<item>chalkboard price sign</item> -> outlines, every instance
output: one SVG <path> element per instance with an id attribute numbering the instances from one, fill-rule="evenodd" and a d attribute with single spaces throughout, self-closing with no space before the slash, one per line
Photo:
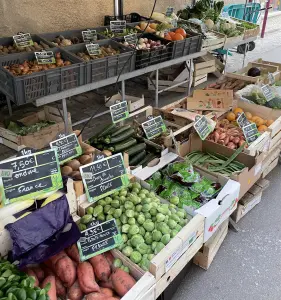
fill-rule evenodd
<path id="1" fill-rule="evenodd" d="M 92 30 L 88 29 L 89 30 L 83 31 L 82 32 L 83 41 L 86 43 L 91 43 L 97 40 L 97 35 L 96 30 Z"/>
<path id="2" fill-rule="evenodd" d="M 265 98 L 266 98 L 267 102 L 271 101 L 274 97 L 272 90 L 269 85 L 263 85 L 261 88 L 262 91 Z"/>
<path id="3" fill-rule="evenodd" d="M 119 33 L 123 33 L 126 28 L 126 21 L 110 21 L 110 29 L 112 32 Z"/>
<path id="4" fill-rule="evenodd" d="M 94 226 L 88 228 L 81 233 L 81 237 L 77 243 L 78 248 L 80 257 L 82 261 L 88 260 L 90 258 L 110 250 L 117 247 L 123 243 L 123 241 L 120 233 L 119 233 L 115 219 L 114 219 L 98 224 L 93 224 Z"/>
<path id="5" fill-rule="evenodd" d="M 58 156 L 60 163 L 61 164 L 62 164 L 82 154 L 82 149 L 78 141 L 77 137 L 75 133 L 68 135 L 52 142 L 50 143 L 50 147 L 52 148 L 56 148 L 57 150 Z"/>
<path id="6" fill-rule="evenodd" d="M 51 51 L 44 51 L 40 52 L 35 52 L 35 56 L 38 63 L 39 64 L 54 64 L 56 61 L 54 55 L 55 54 Z"/>
<path id="7" fill-rule="evenodd" d="M 132 34 L 131 34 L 124 36 L 125 43 L 126 42 L 129 44 L 133 44 L 133 45 L 137 44 L 137 42 L 138 38 L 136 33 Z"/>
<path id="8" fill-rule="evenodd" d="M 275 82 L 275 78 L 273 74 L 272 73 L 268 73 L 268 76 L 269 84 L 273 85 Z"/>
<path id="9" fill-rule="evenodd" d="M 48 150 L 6 160 L 0 163 L 0 170 L 11 170 L 13 175 L 9 178 L 0 177 L 0 195 L 2 200 L 5 205 L 17 201 L 29 199 L 33 198 L 41 194 L 57 190 L 63 187 L 62 179 L 59 164 L 57 153 L 55 149 Z"/>
<path id="10" fill-rule="evenodd" d="M 89 202 L 94 202 L 111 194 L 123 187 L 129 184 L 129 180 L 126 171 L 121 153 L 99 160 L 85 166 L 80 166 L 80 171 L 87 196 Z"/>
<path id="11" fill-rule="evenodd" d="M 110 106 L 110 111 L 113 123 L 117 123 L 127 118 L 128 118 L 129 114 L 127 103 L 126 101 L 122 101 L 122 102 Z"/>
<path id="12" fill-rule="evenodd" d="M 236 121 L 239 126 L 241 129 L 246 126 L 250 124 L 251 124 L 248 120 L 244 112 L 242 114 L 241 112 Z"/>
<path id="13" fill-rule="evenodd" d="M 154 118 L 153 117 L 151 118 L 147 121 L 143 123 L 142 122 L 142 127 L 146 135 L 147 139 L 152 139 L 160 135 L 167 130 L 166 126 L 161 116 L 158 116 Z"/>
<path id="14" fill-rule="evenodd" d="M 95 44 L 89 43 L 91 44 L 86 44 L 86 47 L 88 52 L 90 56 L 96 56 L 101 54 L 101 52 L 99 44 Z"/>
<path id="15" fill-rule="evenodd" d="M 196 121 L 193 126 L 196 131 L 201 139 L 203 140 L 207 139 L 206 138 L 213 130 L 212 126 L 209 123 L 206 117 L 204 116 L 200 117 L 198 116 L 197 115 L 195 119 Z"/>
<path id="16" fill-rule="evenodd" d="M 260 134 L 255 123 L 251 123 L 248 125 L 243 127 L 242 129 L 245 137 L 248 144 L 250 144 L 256 140 L 260 135 Z"/>
<path id="17" fill-rule="evenodd" d="M 25 34 L 20 34 L 13 36 L 13 39 L 17 47 L 26 47 L 33 46 L 34 44 L 34 43 L 30 34 L 31 33 L 27 33 Z"/>

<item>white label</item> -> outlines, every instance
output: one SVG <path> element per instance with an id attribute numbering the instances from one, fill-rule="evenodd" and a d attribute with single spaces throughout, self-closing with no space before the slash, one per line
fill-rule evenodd
<path id="1" fill-rule="evenodd" d="M 89 172 L 84 172 L 83 174 L 83 178 L 89 180 L 93 179 L 93 174 Z"/>
<path id="2" fill-rule="evenodd" d="M 255 176 L 261 171 L 262 167 L 262 163 L 259 163 L 259 164 L 255 166 L 254 175 Z"/>
<path id="3" fill-rule="evenodd" d="M 13 170 L 9 169 L 0 169 L 0 177 L 5 178 L 11 178 L 13 174 Z"/>
<path id="4" fill-rule="evenodd" d="M 39 64 L 54 64 L 56 61 L 54 55 L 55 54 L 51 51 L 44 51 L 40 52 L 35 52 L 35 56 L 38 63 Z"/>
<path id="5" fill-rule="evenodd" d="M 169 272 L 167 271 L 171 269 L 171 268 L 176 262 L 178 260 L 182 253 L 182 247 L 179 247 L 165 262 L 165 272 Z"/>
<path id="6" fill-rule="evenodd" d="M 14 41 L 17 47 L 26 47 L 33 46 L 34 44 L 32 39 L 30 33 L 25 33 L 27 34 L 21 34 L 13 36 Z"/>
<path id="7" fill-rule="evenodd" d="M 192 233 L 186 241 L 184 241 L 182 249 L 182 254 L 187 251 L 188 248 L 196 241 L 197 237 L 197 231 L 196 231 Z"/>

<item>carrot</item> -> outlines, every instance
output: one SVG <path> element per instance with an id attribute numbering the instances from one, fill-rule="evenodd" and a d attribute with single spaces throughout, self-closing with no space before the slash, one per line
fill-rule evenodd
<path id="1" fill-rule="evenodd" d="M 56 263 L 55 267 L 56 273 L 59 278 L 63 283 L 64 286 L 67 287 L 71 287 L 74 283 L 76 279 L 76 268 L 72 260 L 67 256 L 60 258 Z"/>
<path id="2" fill-rule="evenodd" d="M 99 292 L 100 290 L 99 286 L 98 285 L 95 280 L 94 269 L 93 271 L 92 265 L 88 262 L 83 262 L 79 264 L 77 270 L 78 280 L 82 291 L 87 294 L 90 293 L 95 292 Z"/>
<path id="3" fill-rule="evenodd" d="M 56 289 L 55 276 L 49 276 L 45 278 L 41 286 L 43 289 L 49 282 L 51 285 L 51 286 L 47 294 L 48 294 L 48 295 L 50 299 L 51 300 L 57 300 L 56 291 Z"/>
<path id="4" fill-rule="evenodd" d="M 68 299 L 73 300 L 82 300 L 83 298 L 83 293 L 80 287 L 78 280 L 76 280 L 73 285 L 72 285 L 68 291 Z"/>
<path id="5" fill-rule="evenodd" d="M 35 273 L 32 269 L 28 268 L 26 268 L 25 273 L 32 277 L 34 277 L 35 281 L 34 285 L 38 287 L 39 285 L 39 281 Z"/>
<path id="6" fill-rule="evenodd" d="M 131 275 L 121 269 L 117 268 L 118 269 L 114 270 L 111 276 L 112 282 L 114 289 L 118 295 L 122 297 L 123 296 L 134 286 L 136 282 Z"/>
<path id="7" fill-rule="evenodd" d="M 93 267 L 96 277 L 100 280 L 104 281 L 108 281 L 108 279 L 111 273 L 111 269 L 109 264 L 107 260 L 102 253 L 99 255 L 98 255 L 89 259 L 89 261 Z"/>
<path id="8" fill-rule="evenodd" d="M 36 267 L 32 267 L 32 269 L 36 275 L 39 281 L 42 282 L 40 281 L 44 280 L 45 276 L 44 271 L 40 266 L 34 266 Z"/>
<path id="9" fill-rule="evenodd" d="M 106 288 L 100 287 L 100 291 L 101 293 L 111 297 L 114 295 L 114 291 L 112 289 L 108 288 Z"/>
<path id="10" fill-rule="evenodd" d="M 110 251 L 108 251 L 104 253 L 104 255 L 108 262 L 110 266 L 112 265 L 114 261 L 114 257 Z"/>
<path id="11" fill-rule="evenodd" d="M 77 246 L 78 245 L 74 244 L 69 247 L 65 249 L 66 252 L 69 257 L 73 260 L 78 263 L 80 262 L 80 258 Z"/>
<path id="12" fill-rule="evenodd" d="M 56 276 L 55 278 L 56 284 L 56 292 L 58 297 L 63 298 L 66 296 L 66 289 L 63 285 L 62 281 Z"/>
<path id="13" fill-rule="evenodd" d="M 101 293 L 95 292 L 88 294 L 85 298 L 85 300 L 114 300 L 116 299 L 112 297 L 108 297 L 108 296 Z"/>

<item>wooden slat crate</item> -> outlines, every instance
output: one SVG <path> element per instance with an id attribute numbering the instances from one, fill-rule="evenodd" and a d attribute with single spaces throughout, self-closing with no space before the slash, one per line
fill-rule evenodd
<path id="1" fill-rule="evenodd" d="M 207 74 L 202 75 L 194 76 L 193 79 L 192 86 L 195 87 L 201 84 L 202 83 L 207 82 L 208 78 L 207 79 Z"/>
<path id="2" fill-rule="evenodd" d="M 277 166 L 279 159 L 281 147 L 281 143 L 279 139 L 279 142 L 275 144 L 275 146 L 269 151 L 262 164 L 262 178 L 264 178 Z"/>
<path id="3" fill-rule="evenodd" d="M 226 37 L 225 35 L 218 32 L 212 31 L 211 32 L 217 36 L 217 39 L 203 39 L 202 43 L 202 47 L 201 50 L 204 51 L 209 51 L 219 49 L 224 47 Z"/>
<path id="4" fill-rule="evenodd" d="M 218 251 L 224 240 L 228 232 L 228 229 L 229 219 L 226 219 L 220 226 L 217 231 L 203 246 L 194 257 L 193 259 L 193 263 L 197 265 L 206 270 L 209 268 Z"/>
<path id="5" fill-rule="evenodd" d="M 201 75 L 205 75 L 209 73 L 215 72 L 216 69 L 215 64 L 215 58 L 212 54 L 208 53 L 206 55 L 201 57 L 194 60 L 194 71 L 193 76 L 196 77 L 200 76 Z"/>
<path id="6" fill-rule="evenodd" d="M 256 182 L 254 186 L 246 193 L 238 203 L 237 209 L 235 211 L 231 216 L 231 217 L 236 223 L 259 203 L 260 203 L 262 197 L 262 193 L 269 185 L 269 181 L 265 179 L 260 179 L 260 180 Z"/>

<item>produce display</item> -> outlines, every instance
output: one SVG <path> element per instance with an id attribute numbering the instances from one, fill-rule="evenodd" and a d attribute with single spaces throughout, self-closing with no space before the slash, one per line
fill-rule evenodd
<path id="1" fill-rule="evenodd" d="M 256 88 L 257 89 L 253 89 L 251 93 L 248 95 L 243 95 L 243 97 L 259 105 L 261 105 L 272 108 L 273 109 L 281 109 L 281 95 L 280 97 L 277 93 L 273 93 L 274 97 L 274 98 L 269 101 L 266 98 L 263 93 L 260 89 Z M 264 125 L 263 123 L 262 125 Z"/>
<path id="2" fill-rule="evenodd" d="M 25 125 L 18 121 L 17 122 L 9 121 L 5 128 L 17 134 L 18 135 L 23 136 L 37 132 L 44 128 L 54 124 L 56 123 L 53 121 L 41 121 L 34 124 L 25 126 Z"/>
<path id="3" fill-rule="evenodd" d="M 215 83 L 210 84 L 204 89 L 209 90 L 215 89 L 228 90 L 226 89 L 232 90 L 235 92 L 244 88 L 247 84 L 248 83 L 242 80 L 228 77 L 222 77 Z"/>
<path id="4" fill-rule="evenodd" d="M 114 49 L 111 45 L 107 45 L 105 46 L 101 46 L 100 49 L 100 54 L 98 55 L 89 55 L 88 51 L 80 52 L 76 53 L 76 55 L 80 58 L 81 58 L 85 61 L 95 60 L 96 59 L 112 56 L 120 54 L 120 50 L 118 49 Z"/>
<path id="5" fill-rule="evenodd" d="M 119 32 L 114 32 L 110 30 L 107 27 L 106 30 L 99 33 L 103 36 L 107 38 L 121 37 L 132 34 L 139 32 L 136 29 L 132 28 L 127 28 L 122 31 L 124 32 L 118 33 Z"/>
<path id="6" fill-rule="evenodd" d="M 170 164 L 165 168 L 153 174 L 151 178 L 147 181 L 152 189 L 161 197 L 168 200 L 171 204 L 181 208 L 187 207 L 193 211 L 205 204 L 215 197 L 221 189 L 220 183 L 213 182 L 210 180 L 202 176 L 198 172 L 194 171 L 193 166 L 187 161 L 178 161 Z"/>
<path id="7" fill-rule="evenodd" d="M 143 31 L 147 33 L 154 33 L 162 37 L 160 33 L 163 33 L 164 35 L 165 30 L 171 29 L 172 27 L 172 25 L 171 24 L 163 23 L 157 23 L 151 22 L 153 23 L 140 22 L 139 24 L 135 26 L 135 30 L 136 29 L 143 32 Z"/>
<path id="8" fill-rule="evenodd" d="M 188 37 L 187 33 L 186 32 L 183 28 L 178 28 L 174 31 L 171 31 L 164 34 L 164 38 L 167 40 L 174 41 L 178 41 L 183 40 Z M 160 35 L 162 38 L 161 34 Z"/>
<path id="9" fill-rule="evenodd" d="M 165 44 L 164 46 L 160 40 L 156 40 L 156 41 L 146 38 L 139 38 L 137 42 L 137 45 L 133 44 L 129 44 L 128 42 L 121 42 L 123 45 L 134 49 L 135 48 L 138 50 L 149 50 L 147 51 L 154 50 L 164 49 L 166 48 Z"/>
<path id="10" fill-rule="evenodd" d="M 34 42 L 33 46 L 24 47 L 20 47 L 16 46 L 16 44 L 5 46 L 7 45 L 0 45 L 0 55 L 13 54 L 13 53 L 28 52 L 32 52 L 45 50 L 50 49 L 50 46 L 45 43 L 42 41 L 38 42 L 40 43 Z"/>
<path id="11" fill-rule="evenodd" d="M 143 270 L 148 271 L 151 259 L 161 251 L 170 241 L 187 223 L 187 213 L 182 209 L 177 209 L 175 204 L 162 203 L 155 193 L 144 188 L 139 183 L 135 182 L 126 187 L 116 192 L 110 197 L 98 201 L 96 206 L 87 208 L 86 213 L 81 219 L 79 224 L 80 230 L 85 230 L 87 224 L 94 219 L 101 221 L 115 219 L 122 236 L 124 243 L 118 248 L 125 256 L 129 257 L 131 261 L 139 265 Z"/>
<path id="12" fill-rule="evenodd" d="M 15 76 L 20 76 L 27 75 L 38 72 L 44 71 L 61 67 L 68 66 L 72 64 L 70 61 L 66 60 L 63 59 L 60 52 L 56 52 L 55 55 L 56 63 L 52 64 L 38 64 L 37 60 L 31 61 L 25 61 L 21 64 L 12 64 L 8 66 L 3 66 L 3 67 Z"/>
<path id="13" fill-rule="evenodd" d="M 55 46 L 64 47 L 69 46 L 75 44 L 83 43 L 84 42 L 82 36 L 82 35 L 78 37 L 65 38 L 64 36 L 60 35 L 56 37 L 52 42 Z"/>
<path id="14" fill-rule="evenodd" d="M 145 166 L 154 159 L 160 155 L 162 148 L 157 146 L 152 143 L 145 142 L 141 135 L 138 134 L 134 128 L 130 125 L 120 126 L 118 127 L 114 124 L 110 124 L 95 136 L 89 139 L 90 144 L 96 148 L 100 150 L 107 150 L 115 154 L 121 152 L 121 153 L 126 152 L 129 156 L 129 162 L 130 166 L 136 166 L 140 165 Z"/>
<path id="15" fill-rule="evenodd" d="M 188 154 L 185 158 L 186 161 L 193 165 L 205 168 L 213 172 L 222 174 L 227 176 L 231 176 L 233 174 L 239 174 L 246 166 L 243 164 L 235 160 L 236 157 L 240 152 L 239 148 L 234 154 L 230 157 L 229 158 L 217 153 L 213 153 L 208 152 L 206 153 L 199 151 L 195 151 Z"/>
<path id="16" fill-rule="evenodd" d="M 210 30 L 214 30 L 224 34 L 228 37 L 233 37 L 243 35 L 243 28 L 241 28 L 237 22 L 230 20 L 223 19 L 219 19 L 218 23 Z"/>

